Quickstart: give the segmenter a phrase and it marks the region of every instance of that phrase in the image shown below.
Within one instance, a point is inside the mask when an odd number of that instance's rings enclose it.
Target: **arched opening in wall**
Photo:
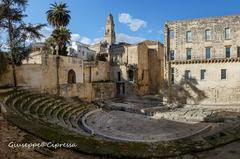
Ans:
[[[71,69],[68,73],[68,83],[71,84],[76,83],[76,76],[75,71]]]

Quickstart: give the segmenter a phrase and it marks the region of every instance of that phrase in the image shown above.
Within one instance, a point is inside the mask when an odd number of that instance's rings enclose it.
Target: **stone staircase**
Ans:
[[[84,114],[97,108],[94,104],[86,103],[76,99],[67,99],[48,94],[22,88],[16,89],[8,89],[0,89],[1,102],[6,106],[6,110],[20,115],[29,120],[35,119],[39,119],[41,121],[48,123],[56,124],[79,133],[88,133],[82,128],[81,119]]]

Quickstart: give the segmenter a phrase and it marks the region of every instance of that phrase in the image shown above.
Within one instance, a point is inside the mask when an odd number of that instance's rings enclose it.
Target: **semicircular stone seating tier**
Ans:
[[[12,110],[21,114],[30,119],[32,118],[36,118],[44,120],[47,122],[58,124],[72,130],[79,131],[80,127],[79,129],[78,121],[74,121],[76,120],[80,120],[79,116],[81,116],[81,113],[86,112],[87,109],[91,110],[97,108],[93,106],[94,105],[83,103],[85,104],[72,100],[67,100],[67,102],[64,98],[51,95],[47,94],[43,94],[38,92],[33,92],[23,89],[18,89],[20,90],[11,91],[7,93],[2,93],[2,95],[6,96],[5,101],[6,105]]]
[[[93,103],[87,103],[72,99],[68,99],[44,93],[41,93],[33,90],[20,88],[16,89],[8,88],[10,89],[0,89],[0,105],[4,104],[8,114],[17,115],[26,123],[34,125],[36,121],[44,125],[44,130],[49,129],[56,125],[60,126],[64,131],[60,137],[65,136],[74,132],[74,137],[70,136],[70,140],[66,139],[59,141],[75,141],[79,143],[77,149],[84,152],[117,157],[127,158],[142,157],[146,158],[172,156],[186,153],[193,149],[195,151],[199,151],[213,148],[213,146],[217,146],[240,139],[240,122],[231,124],[221,124],[210,127],[200,124],[196,127],[192,127],[191,125],[182,125],[178,123],[179,127],[174,128],[175,123],[171,122],[162,121],[160,128],[156,127],[160,125],[156,121],[152,122],[154,120],[143,116],[120,111],[106,111],[98,109]],[[41,137],[42,136],[41,132],[34,131],[25,124],[23,128]],[[168,127],[169,123],[170,123],[172,133],[164,134],[161,128]],[[137,124],[148,125],[145,123],[149,123],[149,127],[142,129]],[[49,140],[53,139],[48,136],[43,139]],[[188,131],[181,131],[182,126]],[[22,127],[21,123],[15,122],[18,127],[19,123]],[[179,132],[175,133],[176,128]],[[149,131],[153,134],[148,135]],[[38,124],[37,128],[42,125]],[[236,129],[232,129],[233,125]],[[167,142],[169,138],[171,141]]]

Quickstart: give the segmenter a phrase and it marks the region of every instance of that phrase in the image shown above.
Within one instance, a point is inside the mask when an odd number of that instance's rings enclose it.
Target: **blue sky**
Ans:
[[[140,41],[143,39],[158,40],[163,41],[163,35],[162,35],[164,23],[167,21],[182,19],[197,18],[201,17],[216,16],[239,14],[240,12],[240,0],[63,0],[60,2],[66,2],[70,9],[72,18],[68,27],[71,31],[73,35],[73,40],[78,40],[87,43],[93,43],[100,40],[103,35],[106,18],[110,12],[113,14],[115,22],[115,28],[117,35],[119,41],[127,41],[132,43]],[[26,10],[28,16],[25,20],[26,22],[37,23],[47,23],[46,18],[46,12],[49,8],[51,3],[61,1],[55,0],[29,0],[29,4]],[[47,27],[42,31],[47,37],[51,32],[51,28]]]

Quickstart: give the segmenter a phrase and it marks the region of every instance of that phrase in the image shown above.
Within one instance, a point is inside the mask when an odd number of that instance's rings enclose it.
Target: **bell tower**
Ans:
[[[105,28],[104,41],[105,41],[110,45],[115,43],[116,41],[115,30],[114,28],[115,26],[112,14],[110,13],[108,17],[107,16],[107,20]]]

